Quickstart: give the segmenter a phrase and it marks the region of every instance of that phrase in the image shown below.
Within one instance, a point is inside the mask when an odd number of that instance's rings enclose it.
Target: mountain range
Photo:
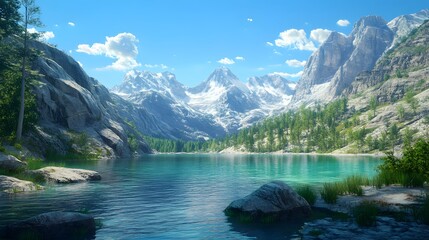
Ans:
[[[141,72],[134,70],[127,73],[122,84],[111,89],[111,92],[136,105],[145,109],[154,116],[169,125],[181,130],[182,135],[174,136],[179,139],[205,139],[222,136],[236,131],[266,117],[283,111],[291,99],[294,92],[295,83],[275,74],[251,78],[247,84],[243,83],[227,67],[219,67],[204,82],[193,88],[186,87],[177,81],[174,74],[167,72],[161,73]]]
[[[361,18],[354,26],[352,33],[348,36],[337,32],[332,32],[323,44],[311,55],[304,68],[302,76],[298,82],[293,82],[275,74],[249,78],[246,84],[240,80],[226,67],[221,67],[215,70],[204,82],[193,88],[188,88],[177,81],[174,74],[167,72],[161,73],[141,72],[134,70],[126,74],[123,83],[111,89],[111,92],[145,109],[156,118],[180,132],[173,137],[180,139],[204,139],[220,137],[251,125],[267,117],[275,115],[290,109],[317,104],[324,104],[334,99],[346,95],[360,73],[373,70],[378,60],[412,31],[429,18],[429,10],[423,10],[418,13],[400,16],[388,22],[377,16],[369,16]]]
[[[327,103],[336,98],[348,97],[355,110],[365,109],[368,105],[369,94],[362,98],[361,94],[371,92],[380,103],[388,103],[403,97],[409,86],[423,79],[422,87],[426,84],[428,60],[427,53],[428,40],[423,33],[427,31],[419,30],[419,37],[409,40],[429,17],[429,10],[423,10],[417,13],[398,17],[389,22],[375,16],[364,17],[355,24],[352,32],[349,36],[333,31],[325,42],[315,51],[305,65],[301,79],[295,83],[275,74],[249,78],[246,84],[240,80],[227,67],[220,67],[198,86],[190,88],[177,81],[175,75],[169,72],[155,73],[134,70],[127,73],[123,83],[109,90],[96,80],[88,76],[74,59],[54,47],[35,41],[31,43],[32,47],[42,52],[32,67],[41,73],[41,77],[33,87],[40,116],[39,123],[26,137],[32,144],[31,149],[42,153],[53,152],[60,153],[89,151],[93,154],[106,157],[121,156],[129,156],[136,153],[148,153],[152,151],[145,141],[146,136],[161,138],[189,140],[200,140],[221,137],[239,130],[261,120],[301,106],[310,106]],[[385,117],[371,119],[373,127],[386,119]],[[411,76],[408,81],[398,77],[404,71]],[[426,21],[423,27],[429,28]]]

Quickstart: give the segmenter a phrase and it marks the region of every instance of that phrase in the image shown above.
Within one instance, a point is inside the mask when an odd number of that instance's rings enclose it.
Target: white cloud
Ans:
[[[274,46],[274,44],[270,42],[266,42],[266,45],[269,46]]]
[[[226,65],[231,65],[235,63],[235,61],[231,59],[225,57],[225,58],[218,60],[218,64],[219,63]]]
[[[110,69],[111,70],[125,71],[142,65],[135,60],[138,54],[138,50],[137,45],[139,41],[133,34],[129,33],[121,33],[113,37],[106,37],[105,43],[95,43],[90,46],[89,44],[82,44],[78,45],[77,52],[85,53],[91,55],[103,55],[115,59],[116,61],[110,65],[99,69],[100,70]]]
[[[41,41],[45,41],[45,42],[55,37],[55,35],[52,31],[40,32],[34,28],[30,28],[26,30],[28,31],[28,32],[32,34],[39,34],[38,40],[39,39]]]
[[[283,54],[281,53],[275,49],[273,49],[273,53],[280,56],[281,55]]]
[[[276,46],[281,47],[290,47],[294,49],[303,50],[315,51],[317,49],[316,48],[313,42],[308,39],[304,30],[302,29],[299,30],[295,29],[289,29],[285,31],[284,31],[279,34],[279,39],[276,39],[275,42]]]
[[[255,70],[260,71],[262,71],[266,69],[264,67],[260,67]]]
[[[294,78],[301,77],[303,73],[303,71],[301,71],[297,73],[294,73],[290,74],[292,73],[279,72],[275,72],[268,74],[271,75],[278,75],[284,78]]]
[[[249,22],[253,22],[253,19],[251,18],[247,18],[248,23]]]
[[[74,27],[75,25],[75,23],[73,22],[68,22],[68,25]]]
[[[244,57],[240,56],[236,56],[235,59],[238,60],[243,61],[246,59]]]
[[[301,67],[305,66],[306,62],[307,61],[301,61],[294,59],[289,59],[291,60],[286,60],[286,62],[285,62],[288,66],[293,67]]]
[[[157,68],[166,69],[169,67],[163,64],[144,64],[145,67],[150,68]]]
[[[345,27],[349,25],[351,23],[346,19],[341,19],[337,21],[337,25],[342,26],[340,27]]]
[[[332,31],[327,29],[322,29],[318,28],[320,29],[315,29],[311,31],[310,36],[310,38],[316,41],[320,44],[322,44],[329,36]]]

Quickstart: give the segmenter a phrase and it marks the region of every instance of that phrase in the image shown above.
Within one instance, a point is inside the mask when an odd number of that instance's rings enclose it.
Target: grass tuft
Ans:
[[[336,203],[337,200],[341,190],[338,185],[338,183],[324,183],[323,187],[320,193],[323,200],[327,203],[332,204]]]
[[[314,205],[315,202],[317,198],[316,194],[312,188],[308,185],[303,186],[299,187],[296,190],[296,192],[306,200],[310,205]]]

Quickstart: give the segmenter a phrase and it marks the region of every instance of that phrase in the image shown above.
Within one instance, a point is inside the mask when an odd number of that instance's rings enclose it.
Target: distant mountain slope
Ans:
[[[265,117],[280,113],[285,110],[294,92],[295,84],[278,75],[271,75],[250,78],[247,84],[243,83],[227,67],[219,67],[204,82],[193,88],[188,88],[177,82],[174,75],[170,73],[156,73],[132,71],[127,73],[123,83],[112,88],[112,92],[139,107],[144,109],[153,116],[169,130],[172,134],[159,133],[151,136],[188,139],[205,139],[223,136],[227,133],[232,133]]]
[[[427,139],[429,135],[429,21],[426,21],[416,29],[412,31],[379,59],[373,70],[361,73],[337,100],[314,107],[300,108],[286,112],[278,116],[267,119],[222,140],[214,140],[202,146],[203,151],[237,152],[315,152],[348,153],[379,153],[387,151],[393,151],[399,155],[403,146],[411,143],[419,138]]]

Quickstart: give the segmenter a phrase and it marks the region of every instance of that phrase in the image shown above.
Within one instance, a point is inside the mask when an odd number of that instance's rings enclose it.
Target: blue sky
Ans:
[[[127,0],[75,0],[71,1],[45,0],[37,0],[42,12],[41,18],[45,26],[36,30],[44,31],[48,42],[55,45],[79,61],[88,74],[97,79],[108,88],[121,83],[125,73],[131,69],[146,70],[157,72],[169,71],[175,74],[179,82],[191,87],[205,80],[214,69],[224,65],[228,67],[243,81],[252,76],[259,76],[275,72],[283,73],[288,79],[298,80],[304,63],[331,31],[336,31],[349,34],[354,24],[361,16],[378,15],[389,21],[399,15],[414,13],[429,6],[428,0],[391,0],[331,1],[311,0],[304,1],[288,0]]]

